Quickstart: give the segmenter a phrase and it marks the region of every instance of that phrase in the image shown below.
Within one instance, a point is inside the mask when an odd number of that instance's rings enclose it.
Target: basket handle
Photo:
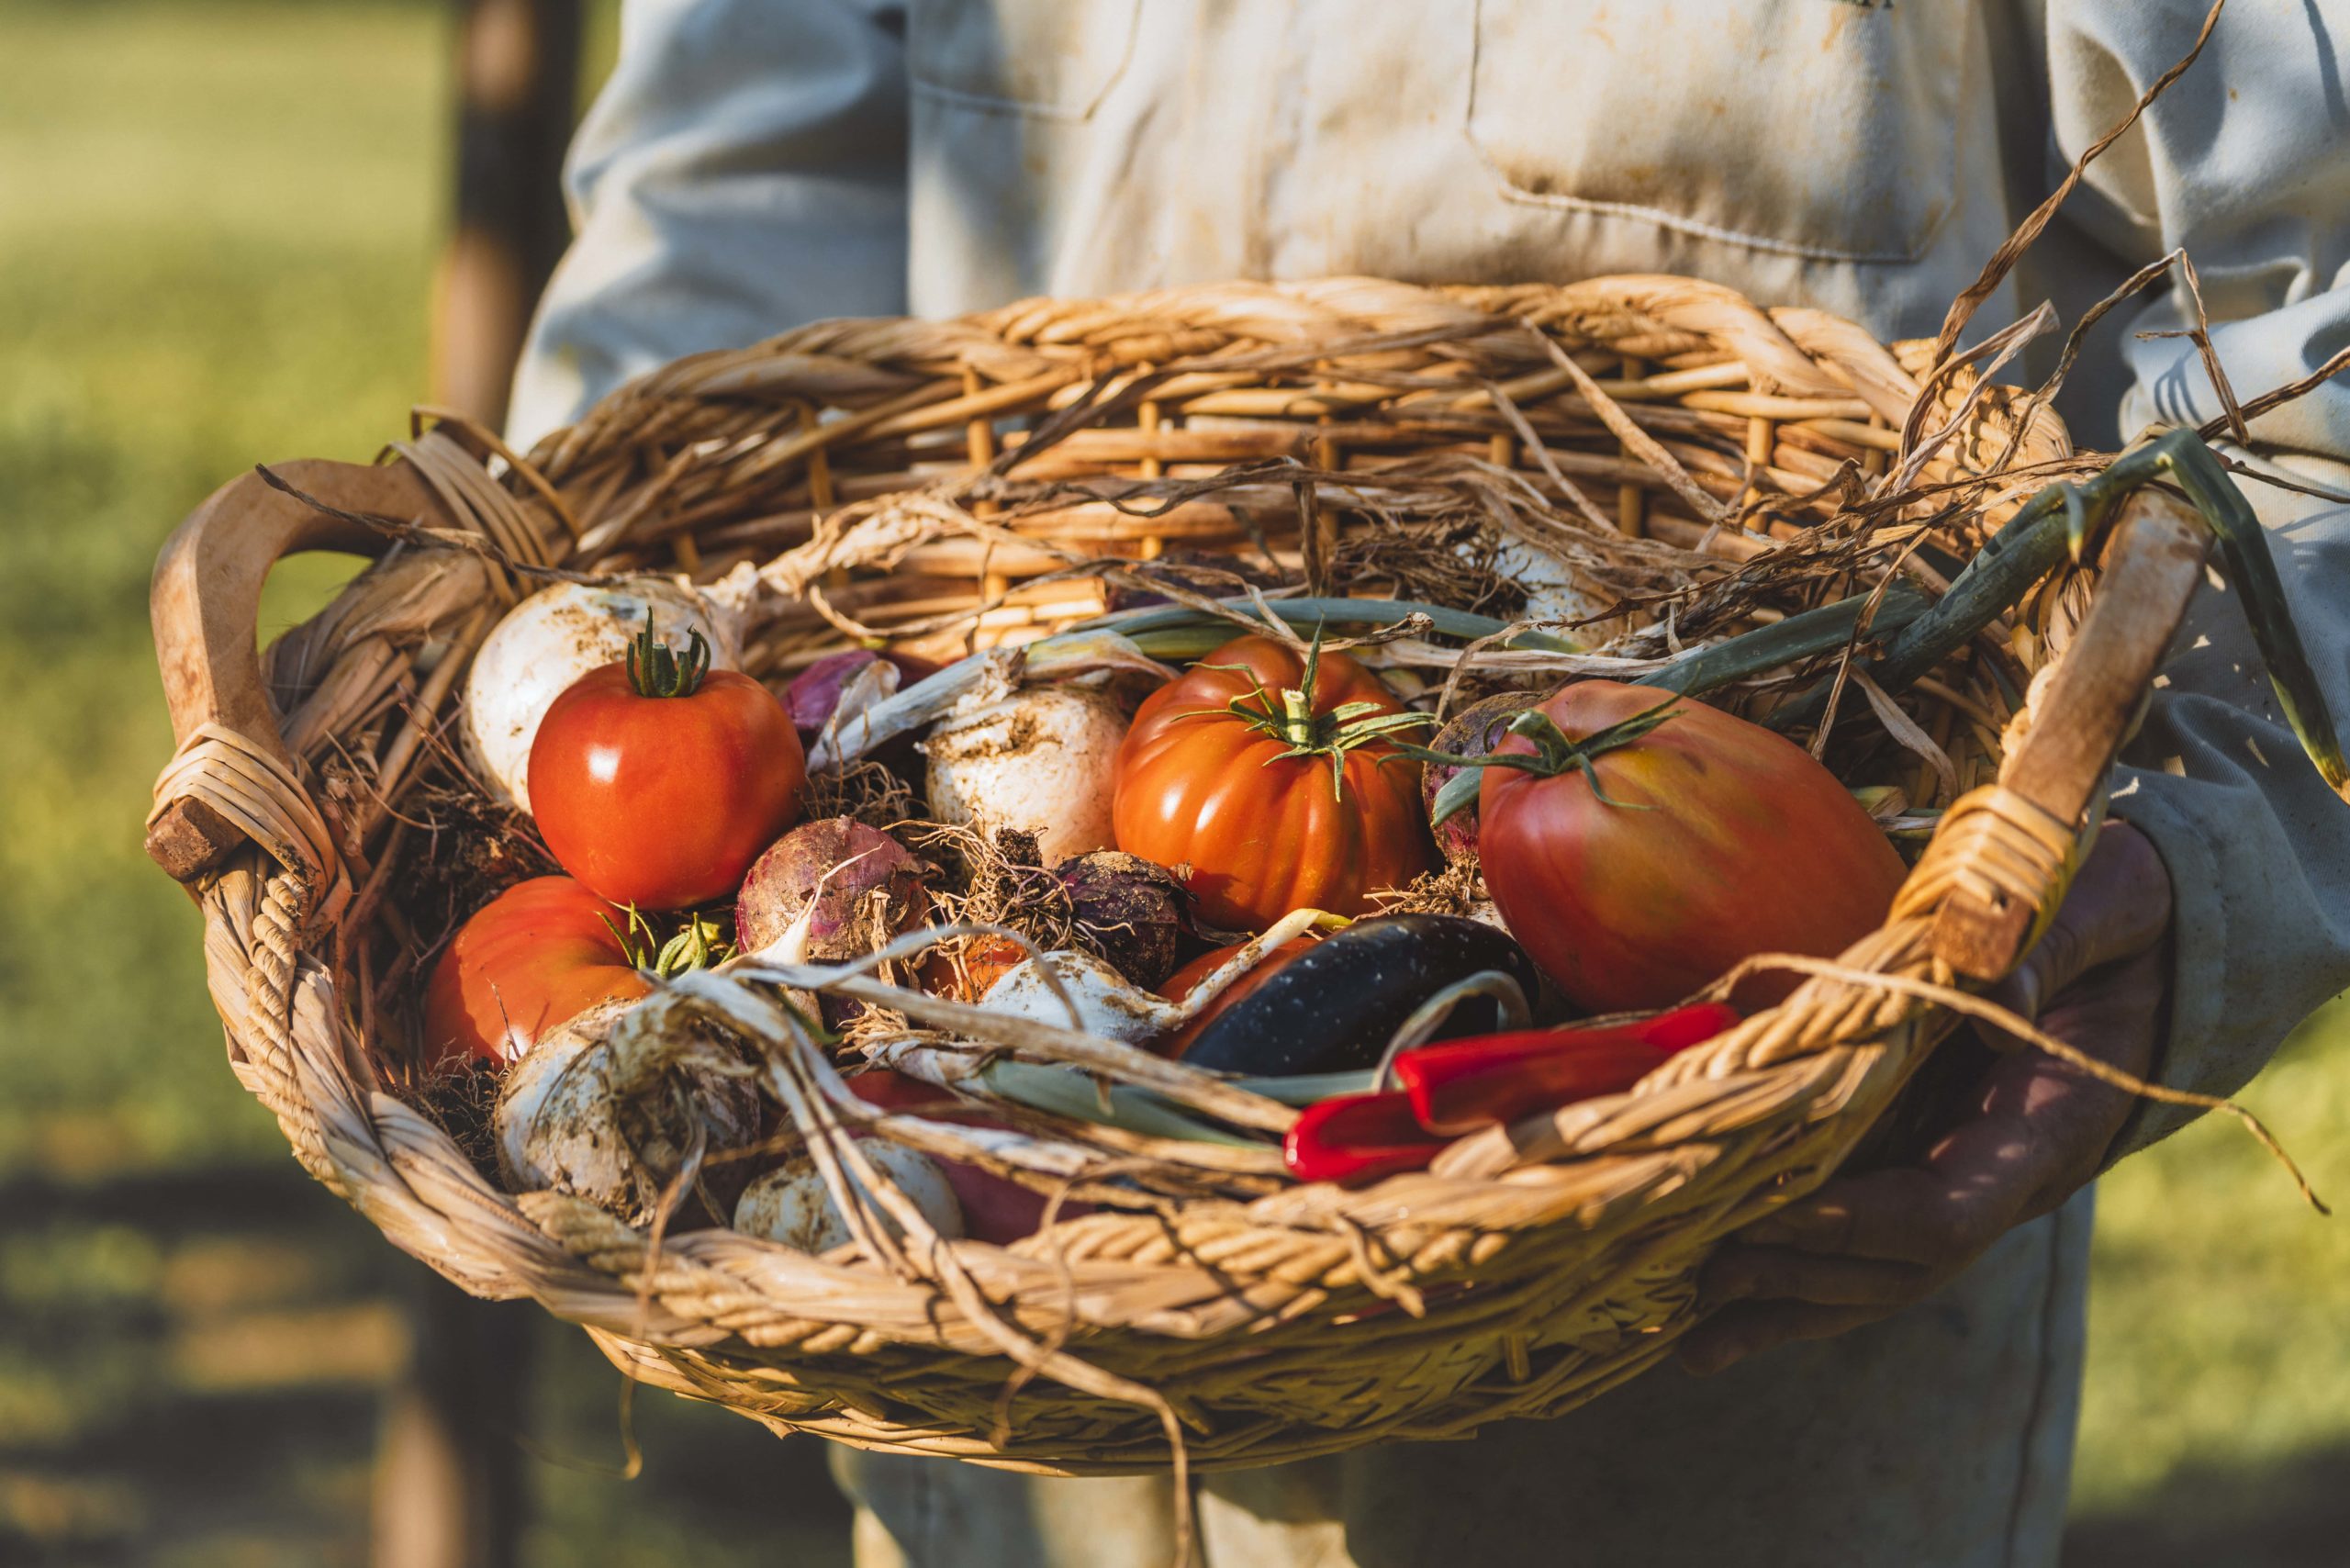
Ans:
[[[207,725],[227,731],[296,777],[263,676],[256,640],[263,586],[278,559],[297,552],[329,550],[378,556],[386,546],[384,535],[322,512],[250,471],[218,488],[178,526],[159,554],[151,587],[151,619],[174,741],[183,745]],[[447,526],[448,513],[419,472],[405,460],[379,466],[307,459],[272,467],[286,483],[343,510]],[[149,826],[146,852],[166,872],[184,883],[205,874],[248,839],[243,830],[201,800],[185,797],[171,801]]]
[[[2069,880],[2072,844],[2140,711],[2140,705],[2200,582],[2212,533],[2192,505],[2168,490],[2147,485],[2126,499],[2104,553],[2101,580],[2072,643],[2049,678],[2024,737],[2004,758],[1996,788],[1977,793],[1987,816],[2039,813],[2039,840],[2062,849],[2032,858],[2032,869],[2011,887],[1963,879],[1949,888],[1935,915],[1930,937],[1935,954],[1961,973],[1980,980],[1998,980],[2020,958],[2042,915],[2053,913]]]

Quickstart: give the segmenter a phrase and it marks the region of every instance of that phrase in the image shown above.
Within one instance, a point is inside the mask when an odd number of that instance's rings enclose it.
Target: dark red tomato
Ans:
[[[1651,689],[1589,679],[1565,687],[1539,708],[1556,725],[1550,761],[1561,762],[1559,742],[1581,742],[1671,704],[1669,718],[1615,745],[1596,740],[1588,767],[1566,762],[1552,777],[1505,767],[1487,767],[1480,794],[1480,854],[1486,884],[1512,933],[1572,1000],[1595,1013],[1653,1009],[1680,1001],[1758,951],[1833,956],[1883,922],[1906,868],[1881,831],[1830,773],[1796,745],[1760,725]],[[1741,988],[1736,1001],[1748,1008],[1780,999],[1801,979],[1772,974]],[[1513,734],[1494,749],[1498,754],[1539,756],[1537,742]]]
[[[635,969],[615,927],[621,924],[621,913],[571,878],[553,876],[528,880],[509,889],[472,916],[442,953],[427,983],[423,1052],[428,1070],[516,1059],[545,1035],[600,1001],[643,996],[650,988]]]
[[[785,709],[763,686],[736,671],[710,670],[699,633],[684,659],[651,642],[649,631],[624,662],[601,666],[580,678],[551,704],[532,747],[528,780],[534,816],[549,849],[565,869],[608,901],[648,910],[683,909],[733,894],[752,863],[799,815],[806,772],[803,750]]]
[[[1252,634],[1225,644],[1143,702],[1116,757],[1113,826],[1119,848],[1169,868],[1183,867],[1202,920],[1230,928],[1262,929],[1295,908],[1318,908],[1351,916],[1371,912],[1370,893],[1404,885],[1433,866],[1434,857],[1418,793],[1419,768],[1383,737],[1418,725],[1370,671],[1341,654],[1321,654],[1313,671],[1293,646]]]
[[[1295,937],[1270,950],[1259,963],[1209,1002],[1201,1014],[1153,1047],[1159,1054],[1179,1058],[1210,1022],[1263,983],[1289,961],[1315,945],[1318,935]],[[1158,994],[1171,1002],[1182,1002],[1201,982],[1241,950],[1241,944],[1209,951],[1181,967],[1157,989]]]

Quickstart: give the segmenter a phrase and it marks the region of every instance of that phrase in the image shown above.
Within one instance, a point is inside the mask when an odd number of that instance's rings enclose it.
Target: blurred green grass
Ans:
[[[195,912],[139,852],[149,783],[170,749],[144,624],[146,576],[163,533],[209,490],[257,459],[370,456],[426,387],[426,308],[447,172],[443,10],[424,3],[12,4],[0,20],[0,1181],[195,1181],[197,1173],[285,1168],[277,1129],[227,1073],[204,987]],[[2350,1477],[2350,1231],[2300,1210],[2282,1177],[2234,1126],[2209,1122],[2126,1166],[2104,1188],[2076,1503],[2077,1561],[2318,1562],[2266,1527],[2340,1505]],[[171,1562],[356,1562],[372,1416],[352,1380],[400,1352],[396,1342],[325,1367],[308,1403],[256,1405],[304,1482],[285,1495],[315,1516],[217,1550],[161,1514],[201,1505],[196,1485],[132,1498],[102,1476],[57,1491],[57,1454],[98,1442],[157,1388],[234,1363],[239,1287],[364,1312],[408,1268],[324,1194],[306,1193],[282,1215],[159,1232],[135,1215],[67,1212],[0,1237],[0,1522],[140,1518],[177,1540]],[[537,1466],[532,1562],[773,1562],[782,1523],[764,1509],[780,1450],[748,1424],[650,1394],[639,1405],[652,1470],[632,1488],[574,1467]],[[2329,1193],[2350,1202],[2350,1014],[2337,1009],[2309,1027],[2248,1096]],[[532,1436],[542,1450],[611,1456],[612,1380],[581,1339],[549,1327]],[[317,605],[348,565],[309,560],[273,580],[265,633]],[[397,1324],[333,1318],[363,1350]],[[2226,1542],[2205,1557],[2166,1555],[2167,1543]]]

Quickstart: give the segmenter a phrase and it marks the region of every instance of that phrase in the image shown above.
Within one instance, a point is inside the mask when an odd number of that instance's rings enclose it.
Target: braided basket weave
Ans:
[[[430,417],[378,466],[297,462],[229,483],[182,525],[158,564],[153,620],[180,750],[158,783],[149,848],[202,902],[209,982],[239,1079],[277,1116],[300,1162],[404,1248],[477,1295],[538,1299],[640,1380],[845,1442],[1069,1474],[1262,1463],[1563,1411],[1655,1363],[1695,1317],[1694,1272],[1717,1238],[1817,1185],[1854,1147],[1953,1019],[1949,988],[1999,972],[2056,897],[2124,724],[2200,568],[2200,536],[2151,489],[2127,508],[2090,604],[2087,573],[2063,577],[1903,700],[1930,739],[1908,793],[1951,808],[1886,924],[1776,1005],[1620,1094],[1454,1144],[1431,1170],[1351,1190],[1262,1178],[1246,1193],[1082,1214],[1006,1248],[966,1240],[878,1261],[850,1249],[818,1258],[718,1228],[651,1237],[575,1198],[500,1191],[410,1095],[415,978],[442,933],[415,928],[386,894],[426,846],[402,802],[448,771],[441,734],[471,651],[538,569],[671,569],[747,586],[758,606],[744,667],[771,678],[866,636],[947,652],[1037,635],[1102,608],[1089,557],[1146,563],[1170,547],[1265,550],[1327,592],[1409,599],[1382,543],[1492,519],[1549,538],[1602,606],[1746,568],[1762,621],[1854,591],[1850,566],[1808,551],[1862,499],[1897,486],[1960,554],[2031,491],[2080,465],[2054,416],[2026,398],[1945,373],[1918,408],[1924,344],[1889,351],[1847,321],[1675,278],[1619,276],[1562,286],[1427,288],[1362,279],[1191,288],[1092,302],[1035,300],[966,319],[821,322],[747,350],[691,357],[621,389],[523,458],[463,421]],[[323,613],[255,656],[257,595],[277,557],[314,547],[380,555]],[[2049,664],[2020,705],[1987,661]]]

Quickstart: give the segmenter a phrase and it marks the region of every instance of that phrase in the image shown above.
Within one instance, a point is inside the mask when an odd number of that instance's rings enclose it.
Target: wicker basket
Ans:
[[[1396,592],[1381,543],[1495,513],[1562,540],[1601,598],[1654,593],[1725,566],[1749,571],[1762,617],[1852,592],[1849,561],[1827,549],[1859,503],[1891,492],[1960,548],[2051,478],[2086,469],[2046,409],[1959,373],[1939,375],[1916,419],[1922,345],[1888,351],[1847,321],[1675,278],[1620,276],[1561,286],[1426,288],[1361,279],[1192,288],[1094,302],[1037,300],[957,321],[841,320],[677,364],[622,389],[523,459],[460,420],[426,419],[381,466],[297,462],[225,486],[173,535],[154,578],[154,628],[180,750],[159,783],[149,848],[202,902],[209,980],[239,1079],[277,1115],[300,1162],[401,1246],[477,1295],[532,1298],[588,1330],[632,1377],[846,1443],[1069,1474],[1263,1463],[1564,1411],[1651,1366],[1695,1319],[1695,1271],[1718,1238],[1813,1188],[1848,1155],[1954,1018],[1953,987],[1999,972],[2056,897],[2129,716],[2201,569],[2202,533],[2174,498],[2142,489],[2124,510],[2085,620],[2087,574],[2064,575],[1906,700],[1947,765],[1916,764],[1912,795],[1952,806],[1886,924],[1777,1005],[1621,1094],[1455,1144],[1432,1170],[1354,1190],[1262,1181],[1258,1194],[1087,1213],[1007,1248],[966,1240],[883,1264],[849,1250],[816,1258],[717,1228],[652,1238],[574,1198],[503,1193],[408,1096],[406,999],[431,943],[385,895],[424,843],[398,808],[442,764],[436,738],[468,655],[535,566],[755,571],[763,617],[745,664],[771,676],[866,635],[925,638],[944,651],[1034,635],[1100,608],[1089,555],[1145,562],[1169,547],[1263,547],[1331,592]],[[319,547],[385,555],[320,615],[255,658],[257,595],[277,557]],[[2033,670],[2064,651],[2019,704],[2009,657]]]

